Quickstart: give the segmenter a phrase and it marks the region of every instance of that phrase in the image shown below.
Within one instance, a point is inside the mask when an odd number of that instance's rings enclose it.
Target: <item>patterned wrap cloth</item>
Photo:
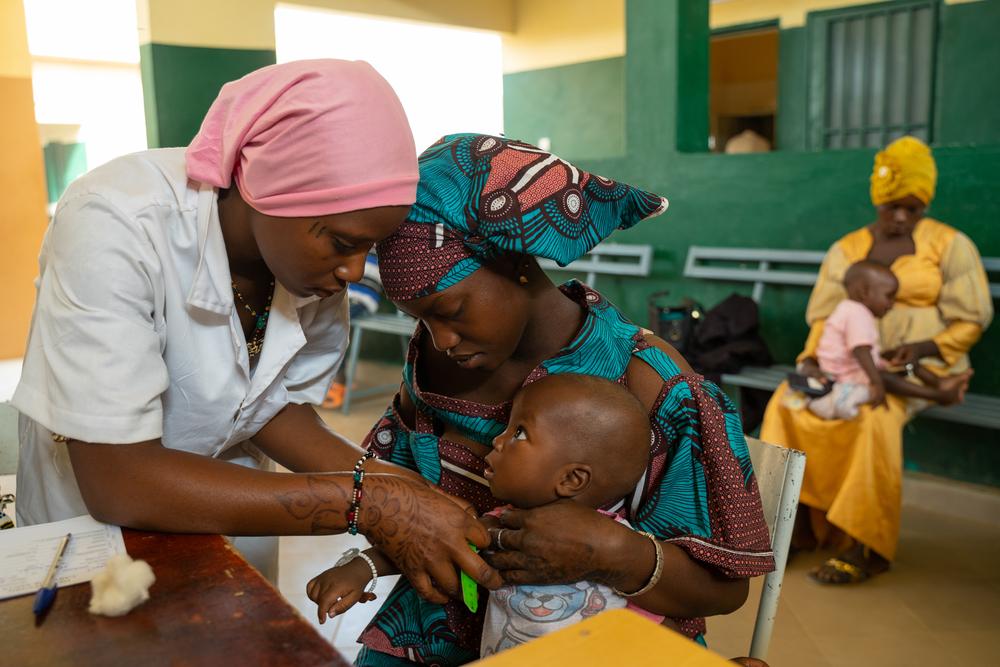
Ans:
[[[667,354],[647,341],[645,333],[598,293],[574,281],[561,288],[586,314],[575,339],[528,374],[525,385],[553,373],[589,374],[627,385],[629,365],[634,358],[655,370],[663,381],[649,414],[654,440],[646,473],[630,495],[611,507],[638,530],[649,531],[731,578],[753,577],[773,570],[773,559],[756,481],[737,410],[720,388],[696,375],[685,375]],[[616,229],[628,227],[664,208],[665,199],[591,175],[523,143],[481,135],[456,135],[439,142],[422,155],[418,204],[400,232],[379,244],[380,265],[387,293],[396,300],[430,294],[458,282],[499,252],[529,253],[569,263]],[[364,441],[381,458],[415,470],[450,494],[469,500],[481,514],[503,504],[490,494],[483,458],[447,434],[456,433],[486,446],[506,427],[512,403],[482,404],[424,390],[418,383],[421,342],[427,331],[420,323],[412,337],[403,374],[403,389],[417,409],[414,423],[407,425],[399,415],[399,395]],[[358,665],[461,664],[477,659],[485,604],[475,616],[455,601],[442,606],[423,600],[403,577],[359,639],[365,645],[357,659]],[[482,211],[491,210],[499,192],[531,190],[530,173],[544,177],[532,199],[521,195],[508,214],[494,224]],[[703,618],[675,619],[688,636],[701,640],[705,627]],[[567,211],[579,214],[575,233],[567,234]],[[545,177],[545,168],[532,170],[542,161],[555,173]],[[568,194],[580,194],[578,210]]]
[[[550,258],[563,266],[585,254],[616,229],[625,229],[667,210],[667,199],[584,171],[551,154],[525,143],[488,135],[458,134],[446,136],[423,152],[419,159],[420,179],[416,200],[406,222],[393,236],[377,245],[386,295],[395,302],[417,298],[451,287],[503,252]]]

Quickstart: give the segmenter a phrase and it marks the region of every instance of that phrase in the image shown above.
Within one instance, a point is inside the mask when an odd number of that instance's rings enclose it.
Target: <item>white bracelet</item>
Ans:
[[[355,559],[360,558],[364,560],[370,568],[372,576],[371,581],[366,585],[364,593],[374,593],[378,576],[378,571],[372,559],[365,553],[356,548],[350,548],[342,554],[341,558],[336,562],[335,566],[340,567],[349,563]]]
[[[655,549],[656,561],[653,573],[647,583],[637,591],[630,593],[623,592],[617,589],[613,589],[615,593],[624,597],[634,597],[642,595],[653,589],[659,581],[662,575],[663,567],[663,556],[662,547],[659,541],[655,536],[648,532],[642,531],[635,531],[648,538],[653,544]]]

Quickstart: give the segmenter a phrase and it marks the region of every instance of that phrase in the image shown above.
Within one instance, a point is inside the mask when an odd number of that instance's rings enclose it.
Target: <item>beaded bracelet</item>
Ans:
[[[634,597],[642,595],[653,589],[659,581],[662,575],[663,567],[663,557],[662,546],[656,537],[649,532],[641,531],[635,531],[648,538],[653,544],[655,549],[656,559],[654,570],[649,580],[643,587],[636,591],[631,593],[626,593],[617,589],[613,589],[615,593],[624,597]]]
[[[347,564],[357,558],[363,559],[367,564],[371,572],[372,577],[364,589],[364,593],[374,593],[379,575],[374,562],[369,555],[357,548],[350,548],[344,552],[339,560],[335,563],[335,567],[340,567]]]
[[[375,458],[377,454],[372,450],[368,450],[362,456],[355,465],[353,471],[353,487],[352,502],[347,514],[348,525],[347,528],[349,534],[354,535],[358,535],[358,518],[360,510],[360,505],[362,497],[362,489],[365,473],[363,469],[363,465],[368,459]]]

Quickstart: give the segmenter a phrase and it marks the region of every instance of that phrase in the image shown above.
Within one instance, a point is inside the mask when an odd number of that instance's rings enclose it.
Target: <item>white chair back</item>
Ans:
[[[749,656],[765,660],[777,611],[778,603],[794,525],[806,460],[805,454],[799,451],[769,444],[747,436],[747,442],[757,481],[774,554],[775,570],[765,576]]]

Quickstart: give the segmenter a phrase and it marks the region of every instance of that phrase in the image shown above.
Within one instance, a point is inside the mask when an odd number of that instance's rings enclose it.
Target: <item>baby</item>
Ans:
[[[487,455],[485,476],[495,497],[525,510],[561,499],[571,499],[628,525],[618,514],[600,509],[618,504],[635,489],[647,466],[652,441],[647,411],[625,387],[600,378],[574,374],[551,375],[526,386],[515,397],[507,429],[493,440],[493,450]],[[609,609],[629,607],[659,622],[664,619],[634,606],[607,585],[586,581],[563,585],[506,585],[490,594],[484,625],[481,653],[486,656],[547,634]],[[364,559],[357,558],[324,572],[308,583],[307,594],[317,603],[320,622],[375,597],[366,590],[373,573]],[[365,551],[380,576],[397,573],[393,564],[375,550]],[[481,519],[491,529],[499,525],[495,516],[505,508],[499,508]]]
[[[840,303],[826,320],[816,353],[820,368],[833,382],[831,390],[824,396],[810,400],[807,405],[810,411],[823,419],[852,419],[857,416],[860,405],[884,406],[887,387],[894,394],[925,399],[946,405],[961,402],[972,371],[947,377],[939,377],[917,362],[909,371],[924,384],[911,383],[896,374],[888,372],[880,350],[877,318],[883,317],[893,306],[899,282],[889,268],[872,260],[863,260],[852,265],[845,274],[844,285],[849,297]]]

